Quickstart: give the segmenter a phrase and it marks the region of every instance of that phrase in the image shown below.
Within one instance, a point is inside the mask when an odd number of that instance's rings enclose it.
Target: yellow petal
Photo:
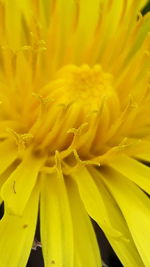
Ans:
[[[18,156],[16,147],[12,141],[13,140],[7,140],[3,142],[0,145],[0,174],[2,174],[13,162]]]
[[[74,36],[75,50],[75,55],[74,60],[78,61],[79,64],[81,64],[81,58],[83,61],[83,57],[82,53],[86,53],[85,52],[87,45],[93,36],[95,32],[99,17],[100,11],[100,6],[101,0],[94,0],[91,6],[91,0],[87,0],[85,6],[85,0],[79,0],[81,1],[77,1],[77,9],[78,15],[77,13],[76,31]]]
[[[37,9],[39,7],[38,13],[39,11],[40,15],[39,13],[40,20],[40,24],[41,23],[43,27],[44,25],[46,29],[46,25],[47,26],[50,19],[51,10],[52,6],[52,1],[50,0],[40,0],[38,1],[33,1],[36,3],[34,3]]]
[[[139,1],[140,3],[140,8],[143,8],[147,3],[148,5],[149,0],[143,0]]]
[[[75,255],[77,263],[75,266],[79,266],[78,265],[79,262],[81,266],[100,267],[101,265],[100,253],[99,250],[95,234],[90,220],[80,199],[80,196],[76,185],[71,178],[68,178],[67,182],[67,186],[68,192],[71,211],[73,224],[74,238],[74,245]]]
[[[79,10],[78,27],[78,34],[82,37],[86,38],[87,41],[87,35],[90,35],[96,27],[98,19],[100,5],[101,1],[99,0],[94,0],[91,6],[91,0],[87,0],[85,6],[85,2],[84,0],[80,0],[79,3]]]
[[[18,155],[16,147],[12,141],[13,140],[6,140],[0,144],[0,191],[2,186],[8,177],[14,169],[16,165],[14,162],[17,159]],[[0,196],[0,205],[2,201],[1,197]]]
[[[136,35],[136,39],[135,39],[133,47],[129,53],[130,54],[126,57],[129,59],[136,53],[141,46],[146,37],[147,33],[148,34],[150,27],[150,15],[148,12],[143,18],[141,27],[139,27],[138,34]]]
[[[150,162],[150,141],[146,140],[141,140],[137,148],[137,152],[136,156],[137,158],[145,161]]]
[[[40,211],[41,217],[41,234],[43,253],[44,257],[45,267],[50,267],[48,266],[54,265],[58,267],[66,266],[73,267],[73,235],[71,217],[66,189],[63,178],[54,174],[52,175],[42,176],[41,191]]]
[[[129,157],[125,155],[121,155],[121,156],[110,164],[110,166],[131,180],[139,186],[148,193],[150,194],[150,168],[141,163],[136,160]]]
[[[105,203],[93,179],[86,167],[82,166],[81,165],[76,172],[72,174],[72,176],[76,182],[77,183],[80,195],[89,216],[95,220],[99,225],[102,228],[107,232],[111,233],[113,237],[118,238],[121,234],[113,228],[111,224],[105,204]]]
[[[25,209],[22,217],[20,217],[13,215],[9,215],[6,210],[4,216],[0,222],[0,237],[1,235],[0,242],[0,266],[7,267],[9,266],[14,267],[25,267],[28,259],[33,242],[36,225],[38,209],[38,205],[39,193],[36,187],[33,192]]]
[[[144,161],[149,162],[150,162],[150,152],[145,153],[139,154],[138,153],[137,158],[138,158]]]
[[[129,229],[131,233],[136,246],[146,267],[150,266],[149,248],[150,238],[150,200],[134,183],[127,179],[119,173],[110,168],[106,167],[108,168],[103,169],[103,175],[102,177],[104,182],[110,191],[116,201],[122,212],[128,225]]]
[[[2,187],[1,192],[1,196],[4,201],[6,206],[10,213],[16,214],[18,215],[22,215],[24,209],[32,191],[37,179],[38,174],[41,167],[44,159],[38,158],[31,154],[27,154],[23,161],[14,171],[7,180]]]
[[[140,0],[138,1],[137,2],[138,8],[139,10],[145,6],[148,2],[148,0]],[[128,6],[129,6],[133,5],[135,1],[133,0],[127,0],[128,4]]]
[[[108,213],[110,219],[113,226],[116,227],[118,231],[122,233],[122,238],[118,239],[116,239],[112,238],[110,234],[106,232],[106,235],[112,247],[113,248],[120,259],[123,265],[123,266],[132,267],[140,267],[144,266],[144,265],[136,248],[133,240],[125,220],[118,206],[113,198],[107,189],[104,185],[102,181],[100,171],[97,170],[91,167],[90,171],[96,183],[105,203]]]
[[[17,167],[18,163],[17,161],[15,162],[11,165],[11,166],[6,169],[7,170],[3,172],[0,176],[0,191],[3,185],[11,174],[15,169]],[[2,201],[3,201],[1,197],[0,198],[0,205]]]
[[[29,14],[31,13],[31,9],[29,5],[29,1],[27,0],[26,1],[24,0],[21,1],[17,0],[1,0],[2,3],[3,1],[5,8],[5,24],[7,35],[5,38],[6,42],[11,46],[11,48],[16,50],[22,46],[22,39],[21,41],[22,35],[22,20],[24,16],[27,20]]]

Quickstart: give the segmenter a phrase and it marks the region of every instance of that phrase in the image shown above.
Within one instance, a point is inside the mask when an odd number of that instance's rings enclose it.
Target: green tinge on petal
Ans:
[[[143,22],[142,24],[139,28],[138,32],[136,36],[136,38],[133,44],[133,48],[130,51],[128,55],[126,60],[128,61],[131,57],[133,57],[135,53],[139,50],[145,39],[150,29],[150,14],[148,14],[143,18]]]

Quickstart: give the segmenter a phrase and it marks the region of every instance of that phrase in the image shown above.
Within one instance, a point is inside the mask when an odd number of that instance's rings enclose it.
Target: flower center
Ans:
[[[40,102],[37,110],[38,112],[35,122],[29,131],[33,135],[36,146],[39,150],[46,151],[53,154],[56,150],[63,151],[71,148],[78,151],[79,155],[88,158],[89,156],[98,152],[97,150],[102,150],[102,140],[106,133],[104,133],[109,124],[115,120],[119,111],[119,101],[116,93],[112,85],[113,81],[111,75],[103,72],[100,65],[96,65],[91,68],[87,65],[83,65],[79,67],[72,65],[68,65],[58,71],[54,80],[41,89],[39,93],[40,97]]]

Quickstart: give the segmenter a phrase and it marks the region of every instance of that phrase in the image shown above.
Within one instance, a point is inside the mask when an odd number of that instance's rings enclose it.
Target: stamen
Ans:
[[[16,142],[16,143],[18,146],[18,153],[19,151],[22,155],[22,152],[24,152],[26,148],[31,142],[32,138],[33,140],[33,135],[29,133],[21,134],[19,134],[12,129],[11,128],[7,128],[6,131],[13,137]]]
[[[61,152],[60,153],[61,159],[63,159],[67,157],[73,152],[76,147],[77,150],[77,145],[80,138],[85,131],[87,131],[88,123],[84,123],[77,129],[73,128],[68,130],[68,132],[66,133],[70,134],[68,133],[73,133],[74,135],[71,145],[65,150],[64,150]]]

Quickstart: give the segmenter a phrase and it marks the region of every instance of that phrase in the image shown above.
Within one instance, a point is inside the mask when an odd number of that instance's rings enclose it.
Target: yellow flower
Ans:
[[[38,212],[40,209],[41,238],[45,267],[55,266],[60,267],[100,267],[101,263],[97,242],[89,217],[93,218],[102,229],[124,266],[129,267],[150,267],[149,247],[150,239],[150,202],[145,192],[150,193],[150,170],[142,161],[150,162],[150,62],[149,58],[150,52],[150,14],[143,16],[138,12],[147,1],[123,0],[0,0],[0,161],[0,202],[4,201],[5,208],[4,215],[0,222],[0,267],[24,267],[27,262],[34,238]]]

